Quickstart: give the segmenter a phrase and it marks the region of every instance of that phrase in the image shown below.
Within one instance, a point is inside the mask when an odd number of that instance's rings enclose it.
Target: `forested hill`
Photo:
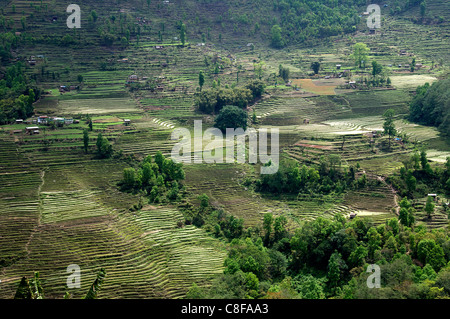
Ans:
[[[294,44],[313,44],[320,38],[351,33],[363,28],[367,29],[362,14],[367,8],[367,4],[378,1],[355,0],[258,0],[252,1],[230,0],[171,0],[167,1],[155,0],[112,0],[100,1],[84,0],[76,2],[82,9],[82,28],[63,41],[67,45],[80,39],[82,34],[86,42],[86,32],[94,31],[103,45],[123,44],[124,37],[128,40],[137,36],[151,35],[155,40],[177,36],[182,22],[186,24],[188,41],[206,40],[216,42],[246,44],[250,42],[270,44],[275,47],[283,47]],[[70,33],[64,26],[68,15],[66,11],[67,3],[60,1],[53,2],[45,1],[30,4],[19,1],[10,1],[1,5],[0,28],[6,31],[16,30],[33,34],[38,42],[64,36]],[[394,1],[379,1],[384,16],[401,14],[411,8],[418,8],[422,0]],[[43,29],[43,24],[50,22],[51,27]],[[43,32],[51,29],[51,33]]]

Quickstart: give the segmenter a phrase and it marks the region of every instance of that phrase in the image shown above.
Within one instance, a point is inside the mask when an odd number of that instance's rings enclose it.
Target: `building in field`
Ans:
[[[129,75],[128,82],[129,83],[133,83],[138,81],[139,79],[137,75],[131,75],[130,77]]]
[[[40,124],[48,124],[49,120],[48,116],[39,116],[37,120],[37,123]]]
[[[41,133],[40,132],[40,131],[39,127],[35,126],[37,127],[26,127],[26,134],[32,135],[37,134]]]

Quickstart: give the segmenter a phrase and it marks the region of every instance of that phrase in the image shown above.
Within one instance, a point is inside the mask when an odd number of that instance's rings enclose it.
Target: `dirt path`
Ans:
[[[33,238],[36,231],[37,231],[41,224],[42,210],[42,205],[41,198],[40,198],[42,186],[44,185],[45,179],[44,181],[45,173],[45,169],[41,171],[40,175],[41,183],[38,188],[37,193],[39,202],[38,209],[38,219],[37,224],[33,229],[31,233],[30,237],[28,241],[25,245],[25,250],[28,256],[30,253],[29,248],[28,248]]]
[[[389,188],[394,195],[395,211],[395,213],[398,217],[399,215],[399,213],[400,207],[398,203],[398,197],[397,193],[393,187],[386,182],[384,177],[382,176],[377,176],[377,179],[380,181]]]

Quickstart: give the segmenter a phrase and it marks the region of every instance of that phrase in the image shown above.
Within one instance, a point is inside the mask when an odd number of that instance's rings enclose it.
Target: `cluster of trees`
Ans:
[[[44,299],[44,291],[41,282],[39,272],[35,272],[33,277],[30,281],[27,277],[22,277],[15,294],[14,299]],[[97,298],[106,276],[106,270],[102,267],[97,274],[97,276],[95,280],[86,294],[83,299],[97,299]],[[66,292],[64,299],[70,299],[71,296],[69,292]]]
[[[225,271],[213,281],[211,288],[201,288],[194,284],[185,297],[190,298],[295,298],[313,299],[334,298],[350,299],[365,298],[402,298],[423,299],[450,298],[450,243],[448,232],[444,230],[427,231],[425,227],[410,228],[401,224],[397,218],[393,218],[378,226],[372,226],[368,220],[357,218],[349,221],[338,214],[333,220],[320,217],[313,221],[306,222],[293,233],[286,231],[286,219],[282,216],[274,218],[271,214],[265,214],[263,226],[244,232],[242,237],[234,239],[230,242],[228,258],[224,261]],[[381,287],[370,289],[367,285],[368,274],[366,270],[374,263],[380,267]]]
[[[427,7],[426,0],[394,0],[391,4],[390,9],[389,11],[391,15],[396,15],[408,10],[409,9],[418,5],[420,5],[420,13],[421,17],[424,17],[427,11]]]
[[[372,60],[370,63],[368,57],[370,50],[368,46],[364,43],[358,42],[353,47],[353,51],[350,57],[354,62],[356,67],[365,69],[371,65],[372,69],[370,78],[362,78],[357,82],[362,83],[368,87],[372,86],[374,87],[378,87],[386,85],[388,86],[391,85],[391,81],[388,75],[388,70],[375,60]]]
[[[273,2],[273,10],[280,14],[279,24],[275,24],[271,30],[271,43],[273,47],[280,48],[286,45],[310,42],[318,38],[322,38],[335,35],[350,33],[356,31],[356,26],[360,20],[357,8],[366,5],[366,1],[362,0],[352,1],[348,0],[342,1],[333,1],[321,2],[313,0],[295,1],[297,0],[282,0]]]
[[[150,202],[157,203],[166,201],[166,199],[171,200],[176,200],[181,197],[180,192],[183,188],[181,182],[186,177],[181,163],[175,163],[172,159],[166,158],[159,150],[153,157],[149,155],[140,163],[137,168],[131,167],[123,169],[123,178],[118,184],[122,191],[131,191],[140,192],[149,197]]]
[[[231,105],[227,105],[221,109],[218,115],[215,119],[215,127],[218,128],[225,134],[227,128],[241,128],[246,131],[247,125],[248,115],[246,111],[236,106]]]
[[[397,174],[388,177],[386,181],[392,184],[392,185],[401,196],[407,196],[408,198],[421,197],[425,196],[430,193],[445,193],[450,195],[450,157],[448,157],[444,167],[438,165],[433,169],[428,161],[426,151],[422,150],[419,154],[418,150],[412,154],[409,159],[403,162],[404,165]]]
[[[332,154],[327,157],[321,156],[319,167],[313,166],[300,165],[297,161],[281,161],[279,169],[275,174],[261,175],[255,184],[258,191],[267,192],[274,194],[307,194],[313,196],[317,194],[327,195],[332,193],[339,194],[348,189],[352,189],[366,186],[367,181],[365,174],[357,180],[355,176],[356,172],[353,166],[344,171],[340,168],[341,161],[339,156]]]
[[[8,62],[12,56],[11,54],[11,50],[17,48],[17,46],[19,42],[19,38],[12,32],[5,32],[1,34],[0,35],[0,60],[3,62]],[[0,26],[2,26],[4,22],[4,17],[0,16]]]
[[[234,105],[241,108],[245,108],[256,99],[260,97],[264,93],[265,85],[261,80],[253,80],[242,87],[230,88],[224,88],[218,87],[205,89],[195,94],[195,106],[201,112],[210,114],[217,113],[226,105]]]
[[[437,81],[432,84],[426,83],[422,86],[420,86],[416,89],[416,93],[410,105],[410,110],[409,119],[414,122],[424,125],[436,126],[440,132],[446,136],[450,136],[450,79],[445,80]]]
[[[111,157],[113,153],[113,149],[111,144],[110,143],[107,138],[103,137],[101,133],[99,133],[97,137],[96,145],[97,151],[97,156],[102,159]],[[85,152],[87,153],[88,146],[89,140],[87,133],[87,131],[83,131],[83,139]]]
[[[284,67],[284,66],[280,64],[279,67],[279,72],[278,76],[282,78],[284,82],[288,82],[290,73],[290,69],[288,67]]]
[[[192,224],[198,227],[202,227],[207,231],[213,234],[217,238],[223,238],[229,241],[242,236],[244,232],[243,225],[245,221],[241,218],[236,218],[235,216],[227,214],[223,209],[217,208],[211,205],[209,197],[204,193],[197,197],[200,202],[199,206],[195,206],[188,202],[181,206],[185,219],[185,224]]]
[[[33,115],[34,113],[33,103],[39,98],[40,90],[32,88],[24,72],[25,66],[20,62],[7,68],[4,78],[0,80],[0,124],[3,124],[19,118],[25,119]]]

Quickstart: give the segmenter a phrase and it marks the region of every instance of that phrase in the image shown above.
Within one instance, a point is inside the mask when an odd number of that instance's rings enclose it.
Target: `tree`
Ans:
[[[22,30],[26,30],[26,17],[22,17],[21,20]]]
[[[445,266],[446,262],[445,255],[441,246],[434,241],[436,240],[430,239],[422,239],[417,245],[417,255],[419,260],[424,264],[430,264],[437,273],[441,268]]]
[[[280,63],[279,68],[279,75],[286,83],[289,79],[289,74],[290,72],[289,68],[285,67],[283,67]]]
[[[327,275],[326,275],[329,281],[330,285],[330,287],[335,288],[337,287],[343,278],[343,272],[348,268],[343,259],[341,254],[339,252],[335,251],[331,256],[328,263],[327,271]]]
[[[220,129],[221,131],[225,133],[227,128],[241,128],[246,131],[247,125],[247,118],[248,116],[246,111],[236,106],[230,105],[226,105],[228,106],[223,107],[219,113],[215,120],[215,127]]]
[[[133,168],[125,168],[123,172],[123,184],[125,189],[133,189],[135,185],[136,181],[136,170]]]
[[[399,222],[405,226],[410,227],[414,224],[415,220],[414,213],[415,215],[415,210],[412,206],[410,201],[405,197],[399,203],[400,208],[399,213]]]
[[[326,296],[324,292],[324,284],[322,279],[319,279],[311,275],[303,275],[295,278],[295,288],[300,294],[303,299],[325,299]]]
[[[425,207],[425,211],[427,214],[427,216],[430,220],[433,213],[435,208],[435,204],[433,202],[433,198],[430,196],[428,196]]]
[[[415,177],[413,175],[411,170],[408,170],[407,176],[405,181],[407,186],[408,191],[411,195],[416,189],[417,185],[417,181]]]
[[[88,131],[89,130],[85,129],[83,131],[83,140],[85,153],[87,154],[88,152],[89,138]]]
[[[183,46],[185,45],[186,39],[186,27],[184,23],[181,24],[180,33],[180,39]]]
[[[15,294],[14,299],[31,299],[32,294],[31,289],[30,283],[26,277],[22,277],[22,278],[17,289]]]
[[[265,90],[265,85],[263,81],[259,80],[253,80],[246,84],[245,88],[249,89],[252,93],[253,98],[255,99],[261,97]]]
[[[40,281],[39,276],[39,272],[35,272],[34,275],[33,279],[29,281],[26,277],[23,277],[20,282],[18,288],[14,297],[14,299],[42,299],[44,298],[43,294],[43,290]]]
[[[391,148],[391,136],[395,135],[396,134],[396,130],[393,117],[394,117],[395,113],[396,112],[392,109],[389,109],[384,112],[383,117],[385,121],[384,122],[383,127],[385,134],[388,134],[389,138],[389,148]]]
[[[97,275],[97,276],[94,282],[91,286],[88,292],[84,298],[85,299],[96,299],[98,295],[98,293],[104,281],[104,279],[106,275],[106,271],[102,268],[101,268]]]
[[[205,82],[204,74],[203,71],[200,71],[199,74],[199,81],[200,91],[201,91],[203,86]]]
[[[84,79],[83,75],[79,74],[77,77],[78,82],[81,83],[82,83]]]
[[[155,178],[155,174],[152,168],[152,164],[150,162],[146,162],[142,167],[142,184],[144,187],[148,186],[151,182],[153,183]]]
[[[191,287],[186,294],[185,298],[188,299],[204,299],[205,297],[205,293],[202,288],[201,288],[195,283],[193,283]]]
[[[383,68],[381,64],[380,65],[377,61],[373,60],[375,61],[372,61],[372,76],[374,77],[382,72]]]
[[[202,193],[204,194],[198,196],[198,198],[200,201],[200,206],[202,210],[204,210],[209,207],[209,198],[206,194]]]
[[[265,244],[268,245],[270,240],[270,236],[272,231],[273,215],[270,213],[266,213],[265,215],[264,213],[263,228],[265,231]]]
[[[318,74],[320,69],[321,64],[319,63],[321,62],[316,61],[314,62],[312,62],[310,68],[311,66],[311,68],[314,72],[314,74]]]
[[[96,144],[97,148],[97,154],[99,158],[109,158],[112,154],[113,153],[112,146],[109,142],[107,138],[102,137],[102,135],[100,132],[98,135]]]
[[[276,217],[274,223],[274,240],[277,241],[284,237],[286,233],[286,228],[285,228],[287,224],[287,220],[285,216],[281,215],[281,216]]]
[[[278,25],[274,25],[271,30],[271,43],[272,47],[277,48],[282,48],[284,45],[284,41],[282,37],[282,30],[280,26]]]
[[[94,23],[97,21],[98,17],[98,16],[95,10],[92,10],[91,12],[91,16]]]
[[[362,67],[363,60],[366,64],[368,57],[369,49],[366,44],[362,43],[356,43],[353,47],[353,53],[351,56],[355,62],[355,65],[359,66],[359,68],[363,68]]]
[[[162,170],[164,159],[165,161],[165,158],[161,151],[158,150],[154,157],[154,161],[158,166],[160,171]]]
[[[424,18],[426,14],[427,8],[427,4],[425,0],[421,2],[420,5],[420,14],[422,18]]]

